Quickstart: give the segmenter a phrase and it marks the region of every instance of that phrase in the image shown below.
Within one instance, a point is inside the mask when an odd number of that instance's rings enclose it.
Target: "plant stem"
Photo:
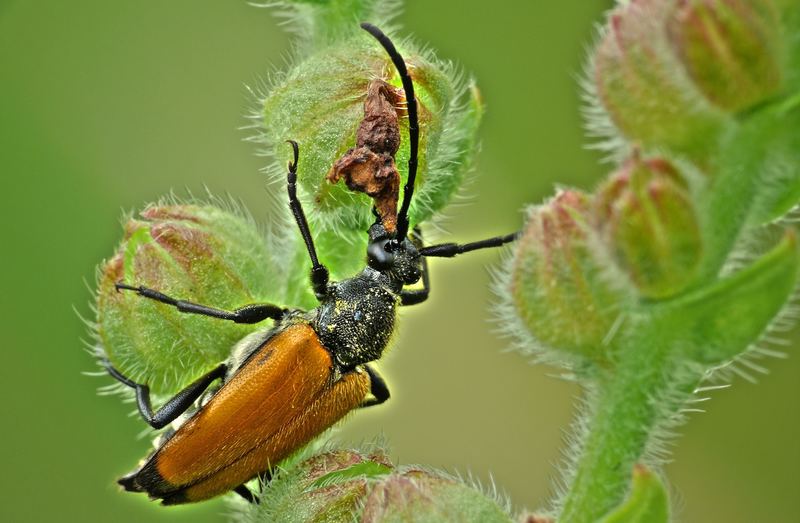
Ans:
[[[660,343],[638,337],[625,344],[619,358],[619,367],[601,381],[595,396],[588,433],[583,441],[581,455],[571,487],[564,504],[559,521],[566,523],[594,522],[621,503],[629,486],[632,469],[643,453],[653,430],[661,419],[660,405],[671,387],[669,370],[673,364],[668,343]]]

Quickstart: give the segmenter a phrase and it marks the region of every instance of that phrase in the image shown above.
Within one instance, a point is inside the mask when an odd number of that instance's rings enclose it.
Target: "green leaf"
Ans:
[[[754,150],[763,151],[763,159],[758,171],[759,179],[758,191],[749,220],[751,224],[758,225],[779,219],[800,203],[800,104],[800,93],[794,94],[766,109],[770,114],[763,127],[763,142],[757,144]]]
[[[690,358],[701,363],[716,365],[729,360],[746,350],[750,344],[756,341],[786,302],[796,285],[800,260],[796,235],[788,230],[781,242],[772,250],[747,267],[724,279],[672,303],[666,314],[658,318],[660,325],[674,325],[672,332],[681,332]]]
[[[632,487],[627,500],[617,508],[601,520],[601,523],[666,523],[669,519],[669,503],[667,493],[658,476],[642,466],[635,466],[633,475]]]
[[[359,477],[370,478],[376,478],[388,474],[392,472],[392,468],[384,464],[372,461],[365,461],[353,465],[347,468],[331,472],[315,480],[308,488],[311,489],[322,488],[340,482],[345,481]]]

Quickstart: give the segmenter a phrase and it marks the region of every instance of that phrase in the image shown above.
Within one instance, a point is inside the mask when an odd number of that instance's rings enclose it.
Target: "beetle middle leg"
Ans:
[[[260,504],[260,496],[253,493],[253,491],[244,483],[233,489],[234,492],[249,502],[255,504]],[[263,472],[256,477],[259,481],[259,494],[264,492],[272,478],[272,469],[268,469]]]
[[[390,393],[385,381],[376,370],[367,365],[364,365],[364,369],[370,377],[370,393],[372,394],[373,398],[363,401],[359,407],[359,408],[363,408],[381,404],[388,400],[390,397]]]
[[[242,484],[233,489],[233,493],[234,492],[243,498],[247,501],[253,504],[259,504],[259,498],[244,484]]]
[[[172,422],[185,412],[203,393],[214,380],[224,377],[228,366],[222,364],[199,378],[179,392],[155,412],[152,411],[149,386],[136,383],[122,374],[108,362],[104,362],[105,367],[110,375],[128,387],[135,389],[138,409],[144,420],[155,429],[160,429]]]
[[[174,298],[164,294],[156,290],[141,286],[134,286],[119,282],[114,285],[117,290],[130,290],[135,292],[140,296],[173,306],[180,312],[197,314],[244,324],[253,324],[269,319],[280,320],[288,310],[272,304],[250,304],[231,311],[224,310]]]

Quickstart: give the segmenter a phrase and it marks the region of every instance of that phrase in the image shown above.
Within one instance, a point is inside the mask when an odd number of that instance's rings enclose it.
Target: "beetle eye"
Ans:
[[[386,247],[390,240],[382,240],[380,241],[369,243],[367,250],[368,264],[373,269],[381,271],[391,268],[394,264],[395,256],[394,252],[390,252]]]

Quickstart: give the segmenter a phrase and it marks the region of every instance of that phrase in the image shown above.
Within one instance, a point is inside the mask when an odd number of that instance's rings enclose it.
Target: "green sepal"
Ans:
[[[625,502],[602,519],[599,523],[668,523],[670,513],[668,496],[665,488],[658,476],[642,466],[635,466],[632,483],[628,497]]]
[[[680,336],[687,358],[708,365],[718,365],[730,360],[743,352],[759,338],[790,297],[797,283],[800,260],[796,235],[793,231],[788,231],[777,246],[747,267],[722,280],[672,302],[666,309],[656,314],[656,322],[661,325],[673,325],[672,332]],[[669,332],[663,328],[660,332]]]

